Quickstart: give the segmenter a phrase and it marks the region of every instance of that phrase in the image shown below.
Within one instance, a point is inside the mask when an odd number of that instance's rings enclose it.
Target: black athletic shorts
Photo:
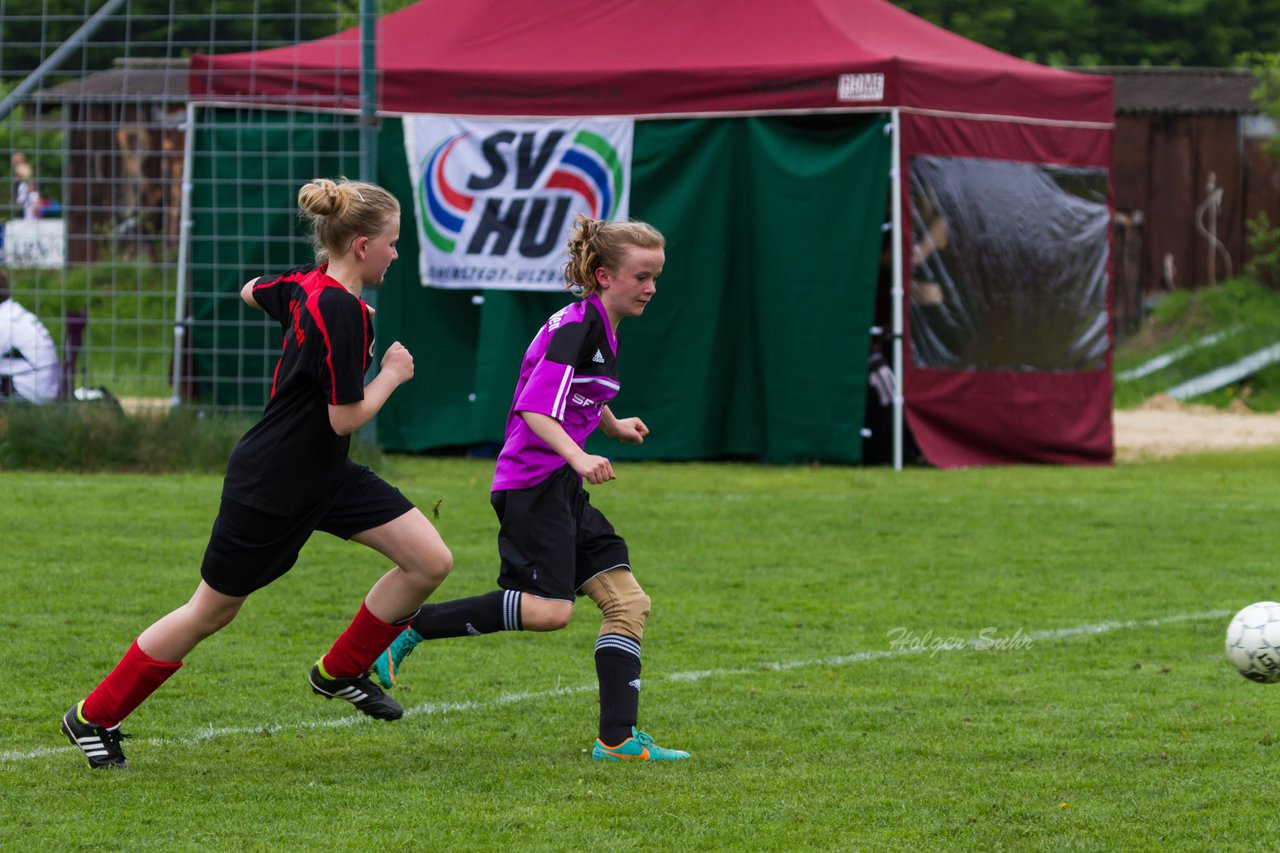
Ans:
[[[345,539],[398,518],[415,507],[409,500],[367,468],[347,460],[340,482],[325,499],[313,504],[300,515],[279,517],[223,497],[202,564],[201,575],[208,585],[217,591],[231,596],[244,596],[267,585],[287,572],[294,564],[302,547],[314,531],[320,530]]]
[[[566,465],[539,484],[528,488],[496,491],[491,494],[491,502],[500,521],[498,547],[501,564],[498,584],[501,588],[526,592],[545,598],[573,601],[585,583],[598,574],[616,568],[630,568],[628,547],[602,513],[591,505],[579,475]]]

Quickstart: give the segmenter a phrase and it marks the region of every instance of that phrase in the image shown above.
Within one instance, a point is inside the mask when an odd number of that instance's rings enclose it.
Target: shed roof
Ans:
[[[188,88],[188,60],[183,60],[151,59],[115,59],[114,67],[44,89],[32,94],[30,99],[37,102],[100,101],[144,100],[174,103],[186,103]]]
[[[1229,68],[1131,67],[1100,67],[1077,70],[1108,74],[1113,77],[1115,89],[1115,109],[1117,114],[1158,113],[1205,113],[1250,114],[1260,112],[1251,95],[1259,82],[1250,70]]]
[[[30,106],[24,113],[21,124],[26,130],[69,130],[72,126],[72,116],[63,108],[69,105],[92,105],[114,109],[118,104],[138,108],[148,108],[154,124],[173,127],[184,119],[188,92],[188,61],[184,59],[156,59],[116,58],[113,67],[31,93],[24,101]],[[75,118],[74,124],[82,128],[86,127],[84,115]]]

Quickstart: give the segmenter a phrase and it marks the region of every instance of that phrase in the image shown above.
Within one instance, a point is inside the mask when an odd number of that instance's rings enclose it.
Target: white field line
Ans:
[[[647,680],[663,683],[688,683],[712,678],[754,675],[771,671],[779,672],[818,666],[841,666],[917,654],[933,654],[975,650],[983,640],[978,639],[959,643],[946,642],[903,644],[895,648],[819,658],[754,664],[750,666],[683,672]],[[294,721],[284,724],[216,728],[212,726],[181,737],[131,740],[132,745],[192,745],[223,737],[338,728],[378,723],[367,716],[353,714],[336,718]],[[505,694],[490,699],[424,703],[405,708],[405,717],[424,715],[429,716],[481,711],[523,702],[584,693],[598,689],[595,683],[587,685]],[[1051,641],[1086,635],[1096,635],[1131,629],[1157,627],[1174,623],[1222,619],[1231,615],[1233,611],[1213,610],[1154,619],[1106,622],[1021,634],[1024,642]],[[25,751],[0,752],[0,762],[13,762],[44,757],[75,750],[68,744],[60,747],[48,747]],[[1009,639],[992,636],[997,642]]]

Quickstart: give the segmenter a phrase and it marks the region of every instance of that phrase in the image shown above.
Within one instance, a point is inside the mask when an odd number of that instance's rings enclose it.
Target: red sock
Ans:
[[[182,666],[182,662],[167,662],[154,659],[142,651],[135,640],[117,666],[95,689],[85,700],[81,712],[82,716],[90,722],[110,729],[117,725]]]
[[[404,629],[406,623],[389,624],[375,617],[362,602],[358,612],[350,625],[336,641],[321,662],[324,672],[331,677],[352,677],[366,673],[376,659]]]

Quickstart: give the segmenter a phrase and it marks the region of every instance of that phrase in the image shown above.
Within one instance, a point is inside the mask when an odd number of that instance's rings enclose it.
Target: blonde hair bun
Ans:
[[[373,237],[380,233],[392,216],[398,216],[401,208],[396,197],[383,188],[371,183],[349,180],[345,177],[336,182],[325,178],[317,178],[301,187],[298,193],[298,202],[303,218],[311,226],[317,262],[323,262],[333,256],[345,254],[357,236]]]
[[[298,202],[301,209],[310,214],[321,217],[340,216],[350,204],[350,192],[348,187],[339,185],[330,179],[319,178],[303,186],[298,193]]]

